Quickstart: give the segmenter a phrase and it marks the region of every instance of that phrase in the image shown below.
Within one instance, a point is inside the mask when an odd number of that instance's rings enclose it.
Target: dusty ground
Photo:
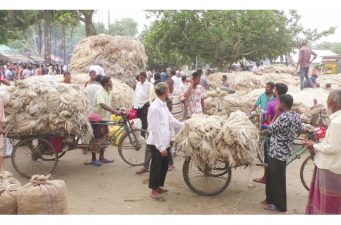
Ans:
[[[59,162],[52,179],[64,179],[67,185],[69,201],[69,210],[70,214],[275,214],[277,213],[267,211],[262,208],[259,202],[265,198],[264,190],[265,186],[257,183],[254,187],[249,187],[250,181],[249,170],[243,168],[233,169],[231,182],[227,189],[219,195],[214,197],[208,197],[200,196],[191,191],[186,185],[182,176],[182,165],[184,160],[181,156],[175,157],[175,163],[176,169],[168,173],[165,187],[171,190],[166,196],[167,202],[158,202],[149,198],[149,190],[145,181],[149,174],[135,175],[136,167],[132,167],[124,163],[118,154],[116,148],[110,147],[106,155],[108,158],[113,155],[115,160],[115,164],[108,164],[98,167],[83,164],[91,155],[85,155],[79,150],[74,150],[66,154]],[[299,174],[299,169],[304,157],[288,165],[287,173],[288,214],[303,214],[307,200],[308,193],[304,188],[300,181]],[[9,159],[5,160],[5,169],[13,172],[18,179],[24,184],[29,180],[21,177],[15,172]],[[262,173],[262,168],[255,168],[253,171],[253,177],[259,177]]]

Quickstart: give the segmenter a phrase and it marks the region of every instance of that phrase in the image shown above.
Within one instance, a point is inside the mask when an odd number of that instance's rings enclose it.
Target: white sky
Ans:
[[[341,15],[339,5],[340,0],[281,0],[283,1],[275,0],[125,0],[121,1],[115,0],[60,0],[56,1],[36,0],[25,1],[21,0],[15,0],[7,1],[1,0],[0,9],[31,9],[35,10],[40,9],[96,9],[104,13],[95,17],[97,21],[107,22],[107,13],[110,8],[111,20],[119,19],[123,17],[130,17],[137,21],[139,25],[139,33],[143,30],[144,25],[148,24],[144,14],[143,9],[280,9],[284,10],[293,9],[297,9],[302,16],[301,22],[304,27],[316,28],[322,30],[332,26],[336,26],[340,25],[335,34],[321,40],[324,41],[341,42]]]
[[[331,35],[320,40],[319,42],[325,41],[336,42],[341,42],[341,13],[337,13],[337,11],[324,10],[310,9],[301,9],[297,11],[301,16],[301,23],[304,27],[313,29],[316,28],[320,31],[327,29],[332,26],[336,26],[337,28],[335,34]],[[133,9],[129,10],[110,10],[111,20],[113,22],[120,19],[124,17],[128,17],[134,19],[138,24],[138,29],[140,33],[143,30],[145,25],[149,25],[151,21],[146,19],[144,11],[141,9]],[[98,10],[94,20],[107,24],[108,20],[108,10]]]

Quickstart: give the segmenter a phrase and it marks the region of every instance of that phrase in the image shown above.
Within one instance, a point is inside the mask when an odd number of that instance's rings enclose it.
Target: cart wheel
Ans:
[[[205,166],[205,168],[198,168],[190,158],[186,158],[183,165],[183,175],[185,182],[190,189],[196,193],[200,195],[207,196],[213,196],[217,195],[225,190],[230,183],[232,174],[231,169],[226,162],[222,161],[218,161],[214,167]]]
[[[46,139],[40,138],[30,138],[19,141],[14,147],[11,159],[13,166],[18,173],[23,176],[27,178],[31,178],[31,176],[38,174],[46,175],[53,172],[57,166],[58,160],[58,156],[54,148]]]
[[[301,166],[300,173],[300,178],[302,183],[305,188],[305,189],[309,191],[311,182],[312,182],[313,175],[315,167],[315,165],[314,163],[311,155],[309,155],[303,162]]]
[[[58,153],[58,159],[59,159],[65,155],[67,151],[63,151],[63,152]]]
[[[118,146],[118,150],[119,154],[123,161],[130,165],[135,166],[139,166],[143,164],[145,156],[145,152],[146,142],[148,136],[148,132],[145,130],[141,129],[137,129],[133,128],[130,132],[125,134],[122,138],[122,140]],[[141,132],[145,133],[145,137],[141,136]]]

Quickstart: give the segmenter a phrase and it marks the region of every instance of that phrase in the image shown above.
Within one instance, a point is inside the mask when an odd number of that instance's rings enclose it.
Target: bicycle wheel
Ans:
[[[67,151],[63,151],[59,153],[58,154],[58,159],[59,159],[65,155]]]
[[[257,157],[261,163],[264,163],[264,153],[265,155],[264,151],[266,138],[263,137],[259,139],[258,145],[256,150],[257,154]]]
[[[303,162],[300,169],[300,178],[302,183],[305,188],[305,189],[309,191],[313,176],[315,165],[313,161],[312,157],[311,155],[307,157]]]
[[[143,164],[145,155],[146,139],[147,141],[148,134],[146,130],[134,128],[135,129],[132,129],[122,137],[122,139],[119,145],[118,146],[118,150],[119,154],[123,161],[130,165],[135,166],[139,166]],[[141,132],[145,132],[145,137],[141,136]]]
[[[186,158],[183,165],[183,174],[184,180],[187,186],[194,192],[200,195],[207,196],[213,196],[217,195],[225,190],[230,183],[232,174],[231,169],[226,162],[220,161],[213,167],[204,166],[206,168],[200,168],[195,166],[191,158]]]
[[[31,176],[38,174],[46,175],[52,173],[55,169],[57,165],[58,161],[58,156],[54,148],[46,139],[40,138],[30,138],[19,141],[14,147],[11,160],[14,168],[19,174],[27,178],[31,178]]]

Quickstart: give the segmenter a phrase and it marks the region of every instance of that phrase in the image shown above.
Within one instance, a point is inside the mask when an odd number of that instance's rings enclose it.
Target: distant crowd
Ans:
[[[28,77],[38,75],[49,75],[64,74],[67,70],[67,66],[65,65],[51,64],[36,64],[30,63],[26,64],[22,63],[7,63],[0,65],[0,74],[1,78],[10,81],[28,78]]]

